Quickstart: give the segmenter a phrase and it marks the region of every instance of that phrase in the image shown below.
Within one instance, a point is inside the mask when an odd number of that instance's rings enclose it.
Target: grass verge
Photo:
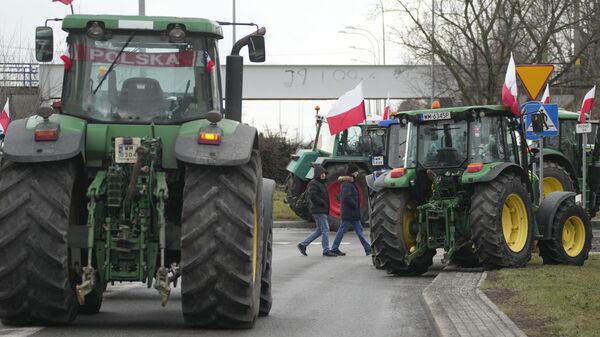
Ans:
[[[487,296],[518,325],[529,337],[555,336],[574,337],[600,337],[600,255],[591,255],[583,267],[559,265],[543,265],[541,257],[534,256],[526,268],[512,269],[505,269],[488,272],[488,277],[481,287]]]
[[[278,189],[275,192],[273,207],[273,219],[277,221],[278,220],[302,220],[294,212],[289,206],[288,204],[284,203],[285,196],[285,192]]]

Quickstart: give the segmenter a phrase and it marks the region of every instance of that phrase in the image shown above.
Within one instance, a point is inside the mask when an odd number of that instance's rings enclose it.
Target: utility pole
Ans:
[[[434,69],[435,61],[435,55],[434,51],[435,47],[435,41],[434,43],[435,37],[435,0],[431,0],[431,22],[432,26],[431,37],[431,68],[430,72],[431,78],[431,96],[430,105],[432,104],[435,98],[435,73]]]
[[[233,38],[232,45],[235,44],[236,40],[236,24],[235,26],[236,20],[236,0],[232,0],[232,5],[233,3],[232,9],[233,7],[233,14],[232,12],[233,19],[232,21],[234,25],[233,26]]]
[[[383,47],[382,56],[382,64],[385,65],[386,63],[386,50],[385,43],[386,38],[385,31],[385,26],[384,9],[382,0],[380,0],[381,9],[382,19],[382,49]]]
[[[145,0],[139,0],[139,15],[141,16],[145,16]]]

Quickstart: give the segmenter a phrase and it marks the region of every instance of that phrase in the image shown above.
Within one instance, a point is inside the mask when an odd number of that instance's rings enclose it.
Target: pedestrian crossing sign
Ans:
[[[529,140],[539,140],[539,136],[548,137],[558,136],[559,132],[558,109],[558,104],[544,104],[534,101],[525,103],[522,110],[525,110],[525,115],[526,137]],[[534,132],[532,125],[533,114],[540,114],[541,116],[543,127],[543,131],[538,133]]]

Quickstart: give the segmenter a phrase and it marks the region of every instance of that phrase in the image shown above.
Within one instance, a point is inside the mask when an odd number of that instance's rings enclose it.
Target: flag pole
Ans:
[[[72,3],[70,5],[71,13],[74,14],[74,11]]]
[[[582,136],[582,206],[585,210],[586,208],[586,182],[587,168],[586,157],[587,137],[587,133],[583,133]]]

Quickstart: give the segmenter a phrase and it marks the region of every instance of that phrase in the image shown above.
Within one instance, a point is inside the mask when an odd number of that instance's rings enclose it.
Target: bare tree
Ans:
[[[408,48],[413,62],[429,62],[432,53],[447,73],[445,79],[435,81],[440,90],[454,90],[464,104],[485,104],[500,103],[500,90],[511,51],[517,63],[552,63],[556,65],[552,81],[563,84],[579,77],[573,76],[574,68],[579,66],[581,57],[599,41],[600,26],[595,19],[599,12],[598,6],[586,5],[580,7],[580,0],[436,0],[435,13],[431,12],[430,1],[415,0],[411,1],[397,0],[397,5],[388,11],[396,12],[407,24],[393,28],[396,42]],[[435,17],[435,33],[432,29],[431,14]],[[577,48],[575,48],[575,35],[577,35]]]

